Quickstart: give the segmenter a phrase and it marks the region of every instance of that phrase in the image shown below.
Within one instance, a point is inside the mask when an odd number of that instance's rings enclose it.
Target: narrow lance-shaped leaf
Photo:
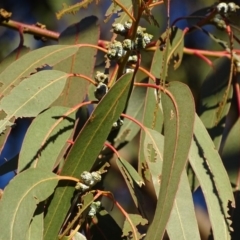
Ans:
[[[113,2],[109,7],[105,15],[106,17],[106,21],[108,21],[108,20],[113,14],[117,13],[118,15],[118,16],[115,20],[116,23],[122,23],[122,25],[125,21],[129,20],[129,17],[115,1],[113,0]],[[129,0],[122,0],[118,1],[124,8],[128,10],[129,14],[130,13],[133,11],[131,10],[135,10],[135,18],[136,16],[136,7],[137,1],[133,1],[133,2]],[[134,2],[135,4],[132,3]]]
[[[39,239],[43,239],[43,231],[44,227],[43,223],[44,215],[44,202],[38,204],[36,211],[35,209],[34,215],[30,223],[30,225],[26,236],[26,240]]]
[[[141,231],[140,231],[133,229],[137,232],[133,233],[132,227],[127,219],[126,219],[123,226],[123,236],[125,236],[131,239],[132,239],[136,239],[132,237],[132,235],[137,235],[138,239],[142,239],[143,235],[142,233],[141,235]],[[140,227],[145,225],[148,224],[148,220],[137,214],[128,214],[129,219],[136,229],[138,228],[136,227]],[[131,238],[130,237],[131,235]]]
[[[231,229],[231,222],[229,214],[230,208],[235,206],[231,185],[228,176],[224,167],[221,159],[208,133],[203,124],[196,114],[195,120],[194,131],[194,140],[192,144],[189,156],[189,160],[192,167],[197,177],[205,197],[206,202],[208,210],[209,217],[211,222],[214,239],[224,240],[231,239],[230,233]]]
[[[5,58],[3,60],[0,64],[0,73],[4,71],[11,63],[15,61],[19,58],[24,55],[31,50],[28,47],[24,46],[20,46],[18,47],[14,50]]]
[[[162,99],[164,118],[164,133],[165,137],[164,142],[164,150],[161,186],[154,218],[152,223],[146,235],[146,239],[162,239],[174,202],[181,176],[186,164],[187,160],[193,133],[194,113],[195,115],[194,101],[190,90],[185,84],[178,82],[171,82],[166,90],[168,92],[162,94]]]
[[[28,51],[29,53],[30,49],[24,46],[19,46],[14,50],[5,58],[3,60],[0,64],[0,73],[2,73],[11,63],[27,53]],[[0,136],[0,152],[1,154],[3,147],[4,149],[5,142],[10,132],[11,128],[9,127],[8,127],[4,135],[2,133]],[[0,111],[0,119],[4,119],[5,115],[6,114],[2,111]]]
[[[160,75],[160,79],[165,83],[168,73],[168,64],[169,66],[171,60],[173,60],[174,64],[174,69],[177,69],[180,65],[182,60],[184,43],[183,41],[184,36],[183,31],[178,28],[174,26],[172,27],[167,29],[166,32],[161,35],[160,40],[158,43],[163,49],[162,54],[163,54],[161,66],[157,66],[161,69]]]
[[[238,118],[238,119],[232,127],[228,135],[223,148],[222,153],[222,159],[225,167],[228,173],[229,178],[230,178],[232,186],[234,186],[236,190],[240,190],[239,174],[240,168],[239,169],[240,149],[240,141],[238,141],[239,137],[240,129],[240,118]]]
[[[56,107],[52,107],[39,115],[35,118],[30,126],[27,131],[24,139],[19,157],[18,164],[18,172],[20,172],[27,168],[32,167],[40,167],[48,171],[52,171],[57,158],[68,139],[69,139],[73,129],[75,121],[73,114],[65,118],[54,128],[52,132],[49,132],[56,121],[64,115],[69,109],[69,108],[57,106]],[[47,134],[49,134],[49,136],[43,146],[41,146]]]
[[[145,134],[141,137],[143,137],[143,150],[144,156],[148,165],[151,176],[151,177],[155,191],[157,196],[159,195],[160,183],[162,171],[163,153],[164,139],[163,135],[158,132],[154,130],[149,128],[145,128]]]
[[[48,198],[53,192],[58,182],[57,175],[50,172],[42,171],[42,169],[29,169],[16,176],[5,189],[3,196],[0,202],[0,219],[1,239],[15,240],[16,239],[21,240],[25,240],[26,236],[29,226],[31,220],[34,212],[38,204]],[[9,204],[11,205],[9,208]]]
[[[4,111],[7,115],[4,120],[0,120],[0,132],[3,132],[7,126],[12,124],[10,121],[12,117],[18,118],[19,117],[34,117],[42,111],[51,105],[61,93],[65,85],[68,75],[62,72],[54,70],[45,70],[37,73],[24,80],[15,88],[11,92],[11,93],[3,98],[0,103],[0,109]]]
[[[89,119],[79,134],[66,160],[66,162],[61,173],[63,175],[68,175],[76,177],[79,177],[83,171],[90,171],[96,160],[98,155],[101,150],[108,135],[112,128],[112,124],[116,121],[124,109],[125,107],[131,83],[132,74],[127,74],[118,80],[100,102],[91,115]],[[54,239],[57,235],[66,214],[70,206],[70,200],[74,191],[73,187],[69,185],[65,187],[57,188],[53,200],[52,200],[45,219],[45,228],[44,237],[47,239]]]
[[[133,89],[131,96],[128,103],[126,114],[139,121],[141,121],[143,117],[144,109],[144,104],[147,102],[146,97],[146,93],[148,89],[143,87],[134,86]],[[114,140],[114,145],[117,149],[119,145],[127,144],[126,143],[131,141],[139,132],[140,128],[137,124],[130,120],[125,118],[124,123],[119,132],[117,136]],[[149,62],[152,58],[152,54],[150,54],[146,51],[147,52],[141,52],[141,67],[144,68],[148,68],[149,66]],[[146,82],[148,77],[145,72],[141,71],[137,71],[134,81],[136,83],[144,83]]]
[[[20,82],[24,77],[28,77],[31,73],[36,72],[36,69],[41,67],[47,64],[47,65],[52,66],[61,61],[76,53],[79,47],[74,45],[56,45],[52,46],[48,46],[30,52],[26,54],[22,57],[8,66],[0,75],[0,82],[3,84],[0,89],[1,96],[7,95],[11,91],[13,87],[20,83]]]
[[[196,218],[194,208],[191,190],[189,185],[187,176],[185,170],[184,170],[182,175],[172,211],[167,225],[167,229],[168,235],[171,240],[178,239],[200,239],[200,237]],[[161,182],[162,166],[163,161],[162,156],[163,148],[164,136],[157,132],[151,129],[147,129],[149,133],[145,135],[144,148],[145,155],[147,160],[155,190],[157,197],[159,194],[160,186]]]
[[[97,24],[98,18],[94,16],[90,16],[85,18],[78,23],[74,24],[70,26],[64,31],[60,34],[59,39],[59,43],[62,44],[88,44],[97,45],[99,38],[99,25]],[[97,53],[97,49],[88,47],[82,47],[72,56],[55,65],[53,69],[63,71],[67,73],[77,73],[85,75],[89,77],[92,75],[95,63],[95,56]],[[72,107],[81,102],[85,99],[89,82],[82,78],[76,77],[69,77],[64,89],[61,95],[54,103],[54,105],[59,105],[63,106]]]
[[[143,214],[144,210],[141,203],[142,203],[143,195],[140,189],[140,188],[144,183],[143,179],[141,177],[138,173],[133,167],[132,165],[125,160],[121,158],[120,160],[120,158],[115,160],[119,169],[124,179],[132,198],[135,205]]]
[[[89,3],[90,4],[95,0],[84,0],[82,1],[72,5],[68,5],[65,3],[62,4],[62,9],[57,12],[56,15],[56,16],[58,20],[62,18],[65,14],[75,14],[82,9],[85,9],[89,7]]]
[[[226,115],[227,115],[231,105],[231,100],[233,92],[232,86],[228,95],[229,96],[225,96],[225,92],[226,90],[230,72],[230,62],[228,58],[222,58],[215,61],[215,65],[214,70],[211,70],[204,82],[201,89],[201,100],[200,115],[201,119],[213,140],[217,149],[219,150],[223,134],[222,135],[225,125],[226,119]],[[225,106],[219,106],[224,97],[227,97],[228,99]],[[221,119],[219,119],[218,113],[220,108],[224,108],[221,115]]]
[[[187,175],[185,170],[184,170],[180,181],[179,186],[174,204],[167,227],[167,231],[168,235],[171,240],[178,240],[182,239],[184,240],[188,239],[201,240],[200,236],[196,217],[194,207],[191,190],[189,184]]]
[[[131,116],[132,117],[137,120],[141,120],[143,113],[143,107],[145,100],[146,89],[139,87],[134,87],[130,98],[129,101],[127,109],[126,114]],[[115,145],[116,147],[120,145],[122,143],[129,142],[136,136],[139,131],[139,126],[130,120],[128,119],[124,119],[124,123],[119,132],[117,137],[115,139]]]
[[[161,107],[160,99],[158,99],[157,94],[155,89],[149,88],[148,87],[145,100],[144,111],[142,119],[142,123],[144,126],[158,131],[161,132],[163,124],[163,115]],[[147,170],[144,154],[144,148],[142,147],[144,143],[144,134],[142,129],[140,134],[139,151],[139,155],[138,172],[140,173],[144,172],[144,177],[148,180],[150,179],[150,175],[148,169]],[[160,75],[162,60],[162,53],[158,48],[154,53],[153,57],[150,71],[152,75],[158,76]],[[149,79],[149,84],[153,83],[153,80]]]

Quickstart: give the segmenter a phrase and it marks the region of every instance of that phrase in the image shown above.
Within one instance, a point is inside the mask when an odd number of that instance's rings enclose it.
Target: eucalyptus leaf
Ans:
[[[192,143],[189,158],[190,163],[197,177],[203,192],[206,202],[208,210],[209,217],[211,222],[214,239],[231,239],[231,221],[229,213],[231,208],[235,206],[234,196],[233,195],[231,185],[227,173],[224,167],[221,159],[208,133],[203,124],[197,115],[195,116],[194,135],[194,140]]]
[[[128,12],[132,12],[133,8],[133,3],[136,3],[134,4],[135,10],[135,18],[136,16],[136,9],[137,11],[136,5],[139,3],[136,1],[125,0],[121,0],[118,2],[122,5],[120,6],[114,1],[112,3],[107,10],[106,15],[105,13],[106,19],[107,21],[112,15],[117,13],[118,14],[118,18],[115,19],[115,22],[118,23],[122,23],[122,25],[125,21],[129,20],[129,16],[122,10],[122,7],[121,6],[124,6],[124,8],[128,10]]]
[[[129,163],[125,160],[121,158],[120,160],[120,158],[115,160],[119,169],[123,177],[128,188],[130,194],[137,209],[141,209],[140,210],[143,214],[144,210],[142,206],[143,204],[143,194],[140,188],[143,184],[144,186],[144,182],[141,177],[136,170],[132,167],[130,163]]]
[[[193,98],[189,88],[185,84],[178,82],[170,82],[167,92],[162,94],[162,99],[164,118],[164,150],[161,182],[161,186],[154,218],[152,223],[149,228],[146,237],[147,240],[160,239],[163,237],[170,214],[173,207],[180,179],[188,158],[188,154],[192,140],[195,109]]]
[[[200,239],[200,237],[197,223],[194,208],[192,196],[186,173],[187,172],[183,171],[179,185],[171,214],[167,226],[167,233],[171,240],[178,239]],[[161,184],[162,167],[163,161],[162,155],[163,151],[164,136],[158,132],[151,129],[147,129],[148,133],[145,137],[144,146],[144,150],[152,178],[152,180],[157,197],[158,196]]]
[[[231,85],[229,93],[225,96],[225,92],[226,90],[230,72],[230,60],[225,57],[219,59],[214,62],[214,70],[211,70],[207,76],[202,86],[201,91],[201,102],[199,114],[201,119],[208,131],[214,142],[217,149],[221,148],[220,147],[224,129],[226,124],[226,117],[230,108],[231,104],[231,100],[233,95],[233,89]],[[227,97],[227,101],[224,107],[220,105],[224,97],[226,97]],[[219,119],[218,113],[220,108],[224,108],[221,115],[221,119]]]
[[[11,63],[27,53],[28,52],[31,50],[25,46],[19,46],[14,50],[5,58],[3,60],[0,64],[0,73],[2,73]],[[1,149],[0,147],[0,152],[2,152],[3,147],[4,149],[5,142],[11,130],[12,129],[8,126],[6,130],[4,136],[2,133],[0,136],[0,143]],[[0,111],[0,119],[6,118],[4,117],[6,116],[5,113],[3,111]]]
[[[37,206],[37,208],[32,219],[30,223],[30,225],[27,233],[26,240],[30,240],[34,239],[35,240],[39,240],[43,239],[43,231],[44,227],[43,223],[44,215],[44,205],[45,204],[41,203]]]
[[[183,171],[179,185],[173,209],[172,210],[169,221],[167,227],[167,233],[171,240],[184,240],[188,239],[201,240],[200,235],[198,227],[198,225],[195,213],[193,201],[191,191],[188,180],[187,176],[186,171]]]
[[[13,87],[17,86],[21,81],[24,77],[28,77],[32,73],[36,72],[36,69],[42,67],[46,65],[52,66],[61,61],[69,57],[78,51],[79,46],[75,45],[55,45],[51,46],[47,46],[30,52],[26,54],[8,66],[0,75],[0,82],[3,84],[0,89],[1,95],[2,96],[9,94]]]
[[[137,228],[139,226],[143,226],[147,224],[149,224],[148,223],[147,219],[141,217],[141,215],[135,214],[128,214],[128,219],[125,220],[123,227],[123,236],[130,238],[131,235],[131,239],[136,239],[134,240],[142,239],[143,236]],[[133,226],[129,223],[129,219],[133,225]],[[136,236],[137,236],[137,238],[133,237]],[[134,225],[134,229],[132,228]]]
[[[145,97],[146,93],[146,89],[138,87],[134,87],[128,105],[127,109],[126,114],[139,121],[142,119],[142,114],[143,116]],[[124,123],[120,130],[116,139],[115,138],[115,143],[119,145],[120,144],[125,142],[129,142],[136,136],[139,131],[139,126],[135,124],[135,123],[128,119],[124,119]]]
[[[161,105],[156,98],[156,94],[155,89],[149,89],[151,88],[147,89],[146,98],[145,102],[144,107],[143,117],[141,122],[146,128],[155,130],[159,132],[161,132],[163,125],[163,113],[161,107]],[[144,147],[143,149],[144,141],[145,137],[143,129],[141,129],[139,147],[139,155],[138,172],[142,174],[142,168],[144,169],[143,173],[145,178],[149,181],[150,177],[148,171],[148,170],[145,165],[146,165],[146,159],[144,155]],[[149,83],[151,83],[151,80],[149,80]],[[146,133],[147,129],[145,129]]]
[[[79,22],[74,24],[70,26],[60,34],[59,39],[59,44],[68,44],[73,46],[77,44],[88,44],[97,45],[98,43],[100,31],[99,30],[99,25],[97,24],[98,18],[94,16],[90,16],[85,18]],[[63,71],[67,73],[76,73],[84,75],[91,78],[95,63],[95,57],[97,53],[97,49],[88,47],[80,47],[77,52],[70,57],[58,63],[54,67],[53,69]],[[79,77],[70,77],[67,81],[66,85],[61,95],[54,103],[54,105],[59,105],[63,106],[72,107],[81,102],[85,99],[89,83],[86,79]]]
[[[84,127],[80,132],[72,148],[68,155],[64,166],[61,175],[66,175],[75,177],[79,177],[83,171],[90,171],[94,164],[103,146],[106,139],[112,128],[113,123],[118,119],[125,107],[131,84],[132,74],[127,74],[120,78],[103,98],[93,112]],[[60,187],[56,189],[53,200],[52,200],[47,212],[45,219],[45,228],[44,237],[47,239],[54,239],[57,235],[66,214],[70,206],[70,202],[75,188],[68,183],[64,187]]]
[[[0,109],[4,111],[7,115],[4,120],[0,120],[0,132],[3,132],[8,125],[13,125],[10,121],[14,116],[15,118],[22,117],[34,117],[38,115],[42,111],[51,105],[57,98],[61,93],[65,85],[68,75],[62,72],[54,70],[45,70],[37,73],[24,80],[16,87],[11,91],[9,95],[5,96],[0,103]]]
[[[64,118],[53,130],[51,130],[52,126],[70,109],[66,107],[52,107],[42,113],[35,118],[30,126],[27,131],[24,139],[19,157],[18,164],[18,173],[29,167],[39,167],[48,171],[52,171],[55,164],[57,158],[61,152],[71,135],[72,134],[75,121],[75,117],[74,114]],[[47,139],[45,140],[46,135],[49,135]],[[41,129],[41,131],[38,130]]]
[[[238,119],[233,126],[230,131],[226,139],[222,152],[222,159],[225,167],[227,171],[232,185],[236,188],[234,189],[240,190],[239,180],[238,179],[239,173],[239,169],[240,149],[240,141],[238,141],[239,137],[240,129],[240,120],[238,117]]]
[[[30,51],[30,49],[28,47],[24,46],[20,46],[18,47],[10,53],[7,57],[2,60],[4,61],[1,61],[0,68],[0,73],[2,73],[12,62],[16,60]]]
[[[35,210],[38,204],[48,198],[53,192],[58,182],[57,175],[50,172],[43,171],[42,169],[28,169],[15,177],[5,189],[2,198],[0,202],[0,219],[1,239],[15,240],[16,239],[21,240],[25,240],[28,229]],[[8,206],[11,204],[11,207]]]

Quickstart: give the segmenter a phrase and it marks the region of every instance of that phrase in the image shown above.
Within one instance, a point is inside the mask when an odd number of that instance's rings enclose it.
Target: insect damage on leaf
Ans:
[[[82,1],[77,3],[73,5],[68,6],[66,3],[62,3],[63,9],[56,13],[56,16],[58,20],[62,18],[64,16],[62,15],[69,14],[75,14],[82,8],[87,8],[89,4],[93,2],[93,0],[84,0]],[[98,2],[98,0],[96,0],[96,5]]]
[[[140,228],[141,230],[141,227],[147,224],[148,224],[148,220],[144,218],[137,214],[128,214],[128,216],[131,222],[135,227],[136,232],[135,234],[137,235],[138,239],[144,239],[142,238],[146,235],[144,234],[142,234]],[[125,236],[129,239],[134,239],[132,235],[133,235],[133,230],[128,220],[125,220],[123,228],[123,236]]]
[[[163,33],[159,40],[160,51],[161,50],[162,50],[164,55],[164,62],[163,66],[167,67],[171,60],[173,60],[174,64],[174,69],[176,69],[180,66],[183,54],[183,50],[184,44],[183,40],[184,36],[184,32],[176,27],[174,26],[170,28],[164,33]],[[166,73],[165,78],[167,75],[167,70],[166,68]]]
[[[150,144],[150,142],[147,146],[148,154],[149,152],[148,157],[148,161],[151,162],[156,162],[157,154],[157,153],[153,145],[154,144]]]
[[[108,22],[111,17],[115,14],[117,14],[117,16],[114,21],[114,23],[122,23],[127,20],[128,20],[130,16],[127,16],[129,15],[125,12],[131,13],[132,9],[132,2],[128,0],[119,0],[117,1],[113,0],[113,2],[108,9],[105,15],[106,19],[105,18],[104,22]]]

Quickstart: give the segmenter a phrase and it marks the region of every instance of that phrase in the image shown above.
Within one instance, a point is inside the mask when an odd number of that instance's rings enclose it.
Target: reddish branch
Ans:
[[[10,28],[19,32],[20,31],[24,34],[31,34],[38,37],[50,39],[57,41],[58,41],[59,35],[61,35],[57,32],[51,31],[47,29],[42,28],[36,25],[25,24],[20,22],[15,21],[8,19],[2,19],[1,14],[0,15],[0,25]],[[230,54],[228,52],[224,51],[210,51],[194,49],[184,48],[183,50],[185,54],[206,56],[217,57],[221,57],[225,56],[230,58]],[[99,40],[99,46],[106,49],[108,44],[108,42],[107,41]],[[147,50],[154,51],[156,50],[156,46],[152,46],[147,49]],[[239,52],[239,50],[234,49],[235,52]]]
[[[44,37],[48,39],[56,40],[57,41],[59,37],[60,34],[56,32],[41,28],[36,26],[37,25],[32,25],[26,24],[19,22],[11,20],[3,20],[5,21],[0,21],[0,25],[13,29],[19,31],[21,28],[23,33],[31,34],[38,37]]]

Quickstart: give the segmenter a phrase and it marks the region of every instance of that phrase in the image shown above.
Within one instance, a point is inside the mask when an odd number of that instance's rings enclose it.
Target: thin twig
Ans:
[[[0,21],[0,25],[10,28],[14,30],[19,31],[19,29],[22,29],[22,32],[25,33],[35,35],[33,36],[43,37],[57,41],[59,37],[60,34],[57,32],[52,31],[45,29],[40,28],[34,25],[26,24],[12,20],[3,20],[5,21]]]

